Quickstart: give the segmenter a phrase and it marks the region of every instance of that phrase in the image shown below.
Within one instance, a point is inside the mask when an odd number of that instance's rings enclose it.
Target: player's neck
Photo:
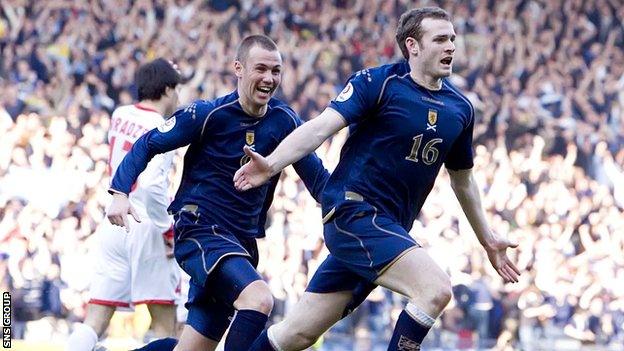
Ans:
[[[264,116],[266,114],[267,110],[267,105],[258,105],[251,103],[247,101],[241,96],[239,99],[239,102],[244,112],[250,116],[259,118]]]
[[[412,79],[419,85],[429,90],[440,90],[442,86],[442,79],[438,77],[435,77],[428,75],[418,68],[422,66],[410,63],[410,75]]]
[[[164,102],[151,100],[142,100],[137,103],[141,108],[155,111],[160,114],[164,116],[165,115],[165,111],[166,109],[164,105]]]

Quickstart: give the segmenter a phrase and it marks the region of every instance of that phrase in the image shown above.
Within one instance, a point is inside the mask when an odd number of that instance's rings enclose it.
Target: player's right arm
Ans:
[[[271,154],[265,158],[252,150],[246,146],[244,150],[251,160],[237,171],[234,177],[235,187],[239,190],[247,190],[261,185],[278,173],[287,166],[301,159],[315,150],[328,138],[346,126],[346,121],[338,112],[328,107],[317,117],[297,128],[285,138]]]
[[[115,225],[124,226],[129,232],[127,214],[131,214],[139,222],[138,216],[130,204],[128,197],[132,187],[151,159],[157,154],[164,153],[189,144],[194,141],[200,139],[202,134],[207,128],[207,117],[211,107],[210,103],[203,101],[197,101],[183,109],[179,110],[161,126],[150,131],[139,138],[117,168],[109,189],[109,193],[113,194],[113,200],[107,212],[107,216],[110,222]]]
[[[234,185],[239,190],[246,190],[263,184],[285,167],[299,160],[318,148],[325,140],[346,126],[357,122],[370,115],[379,101],[384,79],[383,70],[363,70],[353,75],[343,90],[319,116],[303,124],[286,137],[270,155],[265,158],[248,148],[244,152],[252,159],[237,171],[234,177]]]

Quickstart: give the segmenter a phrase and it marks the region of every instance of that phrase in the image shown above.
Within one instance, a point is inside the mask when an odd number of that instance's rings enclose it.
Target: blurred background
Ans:
[[[136,101],[136,93],[132,81],[137,65],[161,56],[176,61],[187,81],[180,96],[182,103],[221,96],[235,89],[232,65],[236,42],[249,33],[265,33],[277,41],[284,58],[284,76],[279,97],[290,103],[305,121],[315,116],[335,97],[353,71],[398,60],[401,56],[393,36],[400,13],[415,6],[438,5],[451,13],[457,34],[453,82],[463,90],[475,106],[475,170],[489,221],[495,231],[520,243],[513,256],[523,273],[519,284],[505,286],[491,268],[450,189],[447,175],[443,170],[411,233],[430,253],[453,280],[454,299],[428,337],[422,350],[624,350],[624,2],[620,0],[518,1],[288,0],[149,0],[1,0],[0,19],[0,289],[12,293],[14,350],[61,350],[73,324],[83,319],[90,276],[90,250],[94,249],[93,235],[109,202],[106,133],[113,108]],[[292,170],[286,170],[278,187],[265,240],[260,240],[261,258],[260,268],[276,298],[272,321],[278,321],[305,289],[308,280],[327,253],[323,243],[320,210]],[[328,332],[316,346],[318,350],[384,350],[394,322],[406,302],[403,298],[378,288],[356,312]],[[104,343],[113,351],[140,344],[150,320],[141,307],[134,313],[116,313]],[[344,134],[323,145],[318,152],[329,169],[335,167]]]

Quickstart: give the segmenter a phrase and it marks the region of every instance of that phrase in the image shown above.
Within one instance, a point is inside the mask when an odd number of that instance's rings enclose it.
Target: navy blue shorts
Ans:
[[[312,278],[306,291],[318,293],[326,293],[340,291],[354,291],[354,304],[360,304],[375,286],[373,282],[393,263],[408,251],[420,246],[401,225],[384,214],[380,212],[373,206],[364,201],[349,200],[342,203],[324,225],[324,233],[325,241],[330,253],[326,260],[321,264]]]
[[[256,240],[252,238],[240,238],[224,230],[216,225],[205,222],[196,210],[192,211],[184,209],[174,215],[175,222],[174,227],[175,240],[174,251],[176,260],[181,267],[191,278],[187,303],[184,306],[190,311],[186,322],[199,333],[213,340],[219,341],[229,324],[230,319],[234,312],[233,304],[245,287],[254,281],[262,279],[255,269],[258,263],[258,252]]]

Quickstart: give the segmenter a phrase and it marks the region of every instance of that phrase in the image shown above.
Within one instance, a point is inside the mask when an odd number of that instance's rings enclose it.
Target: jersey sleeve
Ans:
[[[281,171],[270,179],[265,200],[263,204],[262,209],[259,216],[258,227],[258,237],[265,237],[265,230],[267,219],[267,215],[268,211],[272,204],[274,197],[274,193],[278,182],[281,175]]]
[[[462,132],[452,145],[445,162],[446,168],[453,170],[470,169],[474,166],[473,159],[473,146],[472,144],[473,140],[474,114],[471,106],[469,106],[470,110],[468,113],[468,121],[466,126]]]
[[[292,165],[295,170],[314,199],[321,204],[322,194],[325,186],[330,175],[324,166],[320,158],[315,153],[311,153]]]
[[[128,194],[132,186],[139,176],[145,169],[150,161],[155,155],[167,152],[189,144],[200,138],[204,129],[208,128],[207,118],[213,106],[205,101],[197,101],[184,108],[175,112],[173,116],[166,121],[161,126],[146,133],[138,139],[119,165],[111,182],[110,193],[121,193]]]
[[[385,80],[384,75],[379,70],[371,69],[373,70],[365,69],[352,75],[345,87],[335,99],[330,102],[329,107],[333,109],[342,115],[348,125],[358,122],[374,110],[380,97],[383,84]]]

